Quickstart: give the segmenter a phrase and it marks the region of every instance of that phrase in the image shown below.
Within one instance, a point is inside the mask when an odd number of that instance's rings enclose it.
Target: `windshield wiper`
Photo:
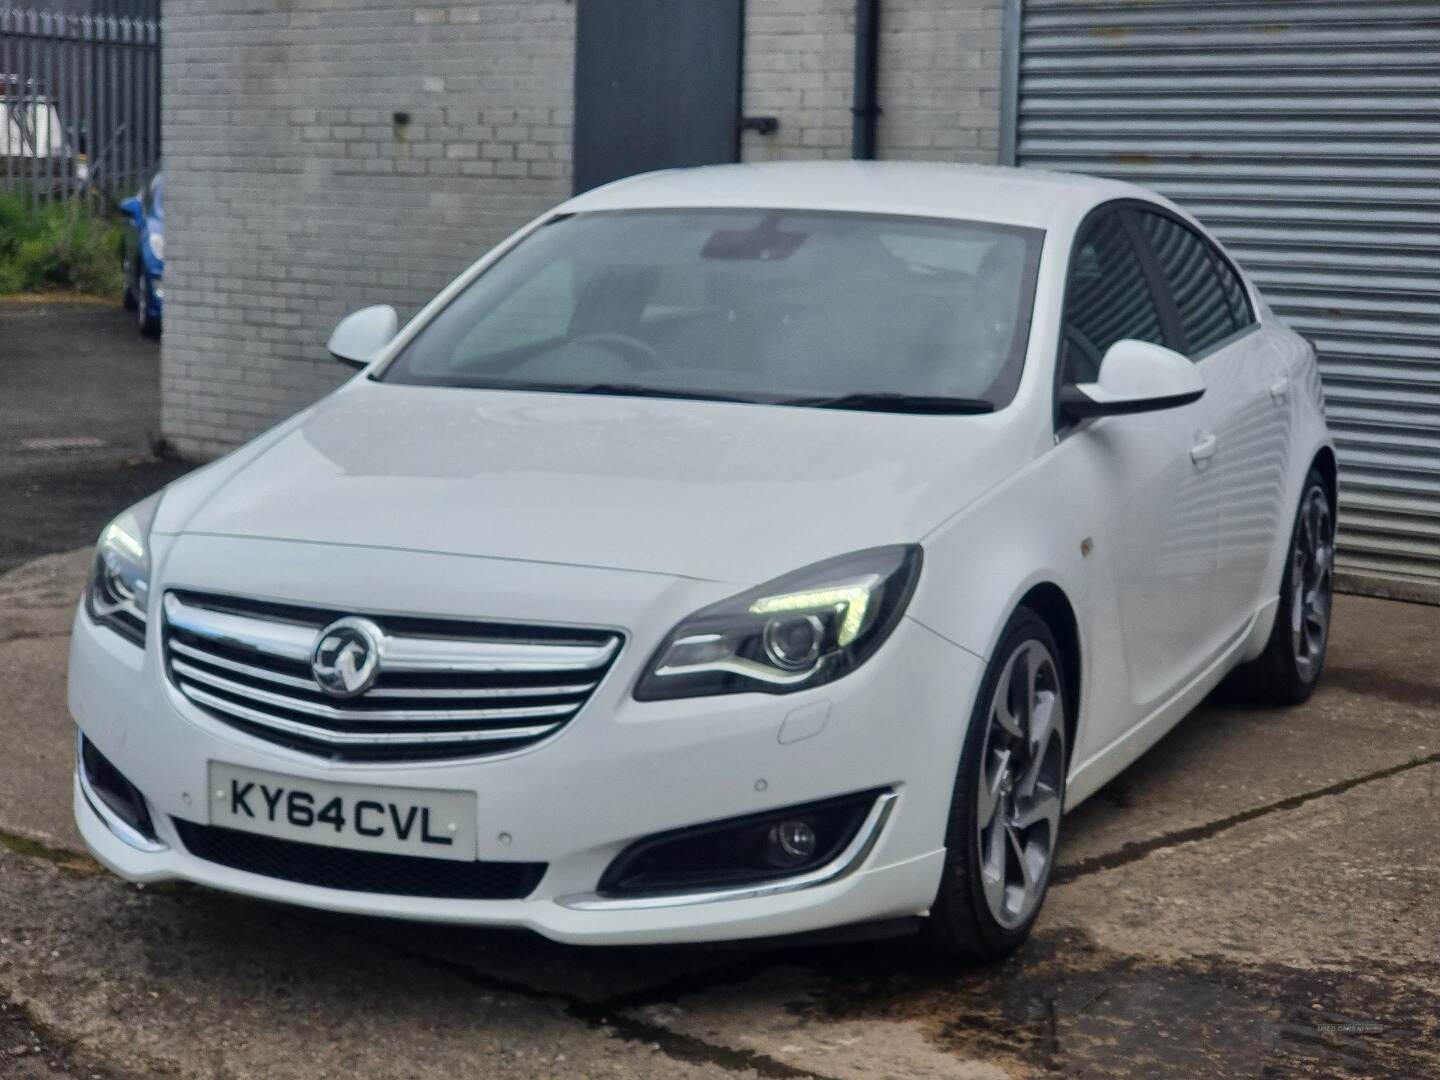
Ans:
[[[756,404],[760,400],[740,395],[682,389],[670,389],[640,385],[619,383],[597,383],[585,385],[547,384],[535,384],[534,389],[546,391],[584,394],[685,399]]]
[[[815,397],[781,400],[775,404],[820,408],[916,414],[948,415],[983,414],[995,411],[994,403],[984,399],[947,396],[921,395],[892,392],[859,392],[830,397]]]

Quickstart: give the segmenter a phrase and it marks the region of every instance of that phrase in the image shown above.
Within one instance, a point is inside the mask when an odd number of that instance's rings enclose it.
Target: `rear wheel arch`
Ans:
[[[1287,534],[1281,562],[1281,576],[1273,621],[1260,653],[1235,669],[1230,678],[1231,685],[1257,704],[1277,706],[1300,704],[1310,697],[1321,675],[1327,652],[1333,590],[1336,477],[1334,452],[1327,446],[1316,453],[1302,483],[1293,525]]]

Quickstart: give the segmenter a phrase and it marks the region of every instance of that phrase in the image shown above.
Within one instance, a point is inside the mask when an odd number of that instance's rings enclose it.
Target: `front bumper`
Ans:
[[[980,660],[906,619],[876,656],[859,670],[831,685],[788,696],[750,694],[670,702],[637,703],[628,692],[657,632],[632,628],[632,644],[581,713],[559,735],[518,753],[469,761],[395,765],[333,764],[247,736],[200,713],[167,683],[154,631],[143,652],[79,612],[70,656],[70,705],[83,734],[145,795],[162,849],[142,850],[109,828],[76,780],[73,805],[81,833],[97,860],[132,881],[184,880],[254,897],[341,912],[464,924],[525,927],[564,942],[606,944],[723,940],[779,935],[924,912],[933,900],[943,860],[943,835],[961,742],[982,667]],[[524,900],[484,901],[394,896],[323,888],[247,873],[197,858],[183,848],[173,818],[209,825],[207,769],[211,760],[317,780],[476,792],[481,860],[544,862],[548,867],[536,890]],[[845,871],[778,887],[660,901],[608,901],[595,897],[596,883],[615,856],[636,839],[661,831],[873,788],[887,788],[895,795]],[[803,726],[785,723],[803,709]]]

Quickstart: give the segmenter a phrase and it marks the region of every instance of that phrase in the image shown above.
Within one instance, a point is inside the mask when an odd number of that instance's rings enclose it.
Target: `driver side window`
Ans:
[[[509,294],[458,343],[452,353],[453,360],[460,363],[481,361],[490,356],[564,337],[568,331],[577,307],[576,268],[570,260],[561,260],[550,265]]]
[[[1146,275],[1120,214],[1112,210],[1089,222],[1076,242],[1066,292],[1062,339],[1062,385],[1092,382],[1097,378],[1101,359],[1115,341],[1135,339],[1162,345],[1166,343],[1159,312]]]

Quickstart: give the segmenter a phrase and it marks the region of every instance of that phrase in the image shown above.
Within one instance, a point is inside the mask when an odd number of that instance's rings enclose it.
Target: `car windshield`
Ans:
[[[1014,394],[1023,362],[1042,236],[1039,230],[965,221],[790,210],[701,209],[598,212],[560,218],[538,229],[462,291],[407,346],[379,378],[397,383],[703,398],[840,407],[981,412],[1004,405]]]

